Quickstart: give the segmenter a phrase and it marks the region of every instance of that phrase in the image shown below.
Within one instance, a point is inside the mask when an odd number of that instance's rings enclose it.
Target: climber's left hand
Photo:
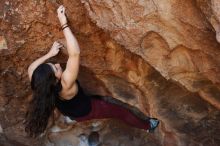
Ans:
[[[52,46],[49,52],[48,53],[51,57],[56,56],[59,52],[61,47],[62,49],[63,45],[60,43],[56,41],[55,41]]]

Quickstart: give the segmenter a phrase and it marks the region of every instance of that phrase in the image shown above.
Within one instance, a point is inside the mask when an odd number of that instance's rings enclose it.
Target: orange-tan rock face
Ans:
[[[220,46],[215,39],[213,30],[211,32],[211,26],[199,10],[195,2],[189,0],[184,2],[174,1],[154,1],[150,0],[146,1],[133,1],[129,2],[123,1],[104,1],[100,2],[95,0],[91,1],[83,1],[85,4],[91,18],[95,21],[98,26],[109,31],[112,38],[132,52],[139,55],[158,71],[167,79],[172,79],[185,87],[192,92],[197,92],[206,100],[215,106],[220,109],[220,104],[218,98],[219,93],[218,89],[220,81],[219,69],[220,55],[219,50]],[[213,5],[213,9],[217,11],[217,7]],[[220,26],[217,22],[216,26]]]
[[[220,21],[220,2],[217,0],[213,0],[209,1],[207,0],[203,1],[201,0],[197,0],[197,4],[202,11],[205,16],[209,21],[215,30],[216,34],[216,38],[219,43],[220,41],[220,25],[219,27]]]
[[[131,1],[117,0],[89,0],[68,0],[58,1],[52,0],[48,1],[40,0],[2,0],[0,4],[0,87],[0,145],[41,145],[45,144],[50,145],[87,145],[91,133],[96,132],[92,137],[99,138],[100,145],[114,146],[119,145],[136,145],[140,146],[151,145],[176,146],[174,145],[189,146],[206,145],[215,146],[220,145],[220,74],[220,50],[219,37],[220,29],[219,0],[187,0],[183,1],[173,0],[135,0]],[[48,135],[38,139],[31,139],[24,133],[23,120],[27,105],[31,97],[30,85],[27,75],[27,68],[30,63],[47,52],[54,41],[63,37],[56,14],[56,8],[62,3],[67,9],[67,15],[71,27],[79,42],[81,49],[81,64],[79,78],[80,82],[87,93],[113,97],[138,109],[146,115],[156,117],[161,120],[160,126],[153,134],[149,134],[144,131],[128,127],[119,122],[110,120],[102,121],[100,125],[95,121],[67,125],[63,116],[56,120],[52,131],[58,127],[62,127],[65,132],[53,133],[48,129]],[[56,57],[49,60],[64,63],[67,58],[66,54],[61,53]]]

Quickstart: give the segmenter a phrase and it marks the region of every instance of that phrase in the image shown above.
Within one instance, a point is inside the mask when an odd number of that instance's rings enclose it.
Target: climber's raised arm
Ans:
[[[48,59],[52,57],[57,55],[58,54],[60,49],[62,46],[63,45],[55,41],[52,46],[49,52],[45,55],[39,58],[32,63],[31,64],[28,68],[28,74],[30,82],[31,80],[31,79],[33,72],[39,65],[43,63]]]
[[[67,46],[67,50],[69,57],[67,63],[66,68],[63,73],[61,78],[61,82],[63,86],[66,86],[63,88],[70,88],[74,85],[78,74],[79,68],[80,50],[79,45],[75,37],[71,31],[67,23],[67,19],[65,14],[65,10],[64,6],[61,5],[57,10],[58,17],[64,34],[66,41]]]

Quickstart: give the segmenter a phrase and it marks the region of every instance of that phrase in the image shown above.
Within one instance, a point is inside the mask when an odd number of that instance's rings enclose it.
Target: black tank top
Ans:
[[[90,97],[85,94],[84,94],[83,90],[80,85],[78,81],[77,79],[76,82],[78,86],[78,93],[72,99],[68,100],[62,100],[58,93],[62,90],[62,86],[60,80],[56,87],[56,97],[55,104],[57,108],[58,108],[61,113],[72,118],[77,117],[79,117],[87,115],[91,110],[91,101]]]

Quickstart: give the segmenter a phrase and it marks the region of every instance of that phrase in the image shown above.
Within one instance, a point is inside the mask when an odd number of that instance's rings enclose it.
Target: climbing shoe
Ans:
[[[159,120],[155,118],[149,118],[148,120],[150,124],[150,129],[149,127],[148,132],[153,133],[151,132],[155,132],[153,131],[158,127],[159,123]]]

